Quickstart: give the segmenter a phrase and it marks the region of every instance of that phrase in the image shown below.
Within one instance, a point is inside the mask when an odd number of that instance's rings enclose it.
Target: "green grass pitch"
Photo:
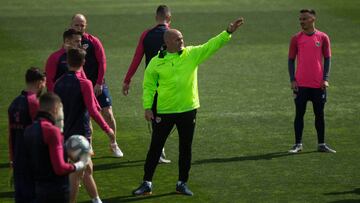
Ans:
[[[360,0],[301,0],[297,1],[283,0],[217,0],[149,1],[101,0],[52,1],[42,0],[27,1],[17,0],[0,0],[0,6],[0,153],[0,202],[13,202],[11,189],[7,183],[8,176],[7,123],[6,111],[11,101],[24,86],[24,72],[30,66],[39,66],[43,68],[48,55],[60,47],[62,33],[69,24],[71,16],[78,11],[88,16],[88,31],[100,38],[106,50],[108,66],[106,77],[113,99],[113,107],[118,126],[117,134],[119,143],[126,156],[121,159],[111,158],[108,146],[108,139],[94,123],[95,177],[101,198],[106,202],[282,202],[360,202],[360,135],[360,85],[359,81],[360,47]],[[142,180],[144,161],[150,139],[141,104],[141,86],[144,67],[143,62],[132,82],[130,96],[124,97],[120,92],[123,78],[130,63],[141,32],[154,24],[154,12],[157,6],[163,3],[172,8],[172,27],[182,30],[186,46],[200,44],[225,29],[228,23],[239,16],[245,17],[245,24],[233,37],[230,43],[199,67],[198,75],[201,106],[198,112],[198,121],[193,146],[193,157],[189,185],[195,194],[192,198],[174,194],[177,175],[178,138],[175,132],[166,143],[167,156],[174,162],[169,165],[159,165],[153,181],[154,186],[153,195],[148,197],[132,197],[131,192]],[[316,153],[316,139],[312,109],[310,102],[305,118],[304,151],[296,156],[285,153],[294,142],[293,128],[294,106],[287,71],[287,53],[290,36],[299,31],[298,12],[302,8],[313,8],[318,12],[317,28],[329,34],[332,44],[332,67],[326,107],[326,141],[337,150],[337,154]],[[79,196],[79,202],[87,202],[89,198],[82,186]]]

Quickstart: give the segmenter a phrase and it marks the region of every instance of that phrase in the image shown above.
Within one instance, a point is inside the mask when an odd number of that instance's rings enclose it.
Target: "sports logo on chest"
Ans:
[[[318,41],[315,41],[315,45],[318,47],[322,46],[320,45],[322,44]]]
[[[86,44],[82,44],[82,48],[86,50],[87,48],[88,50],[89,44],[85,43]]]

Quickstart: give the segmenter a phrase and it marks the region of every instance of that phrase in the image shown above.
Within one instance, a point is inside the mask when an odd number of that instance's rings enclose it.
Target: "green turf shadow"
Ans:
[[[343,200],[331,201],[327,203],[359,203],[360,201],[360,199],[345,199]]]
[[[270,160],[276,158],[284,157],[289,156],[293,156],[297,155],[313,153],[318,152],[316,151],[310,151],[306,152],[303,152],[295,154],[286,152],[277,152],[259,155],[247,156],[232,157],[226,158],[215,158],[198,160],[192,163],[194,165],[204,164],[213,163],[235,162],[240,161],[247,161],[266,160]]]
[[[326,193],[323,195],[337,195],[352,194],[356,194],[360,195],[360,188],[356,188],[353,190],[349,191],[335,192]]]
[[[112,169],[121,168],[135,167],[139,166],[143,166],[145,161],[146,160],[136,160],[132,161],[128,160],[129,161],[121,162],[116,162],[100,164],[95,164],[94,169],[94,171],[99,171]]]
[[[14,191],[10,191],[6,192],[0,192],[0,198],[13,198],[14,196]]]
[[[0,168],[9,168],[9,163],[0,163]]]
[[[131,195],[123,196],[114,197],[103,199],[102,200],[103,202],[110,203],[127,202],[133,202],[147,200],[152,199],[159,198],[167,196],[178,195],[176,192],[171,192],[167,193],[155,195],[141,196],[135,196]],[[82,201],[84,202],[79,202],[82,203],[86,203],[89,201]]]

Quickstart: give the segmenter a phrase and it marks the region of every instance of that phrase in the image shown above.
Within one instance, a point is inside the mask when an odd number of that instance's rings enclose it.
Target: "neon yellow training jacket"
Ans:
[[[188,46],[183,49],[181,53],[171,53],[165,52],[165,56],[162,58],[158,55],[152,58],[145,71],[143,85],[143,105],[144,109],[151,109],[156,91],[158,92],[157,107],[157,112],[161,114],[180,113],[190,111],[199,107],[200,107],[198,92],[197,73],[198,65],[208,58],[218,50],[230,40],[231,35],[225,31],[224,31],[204,44],[197,46]]]

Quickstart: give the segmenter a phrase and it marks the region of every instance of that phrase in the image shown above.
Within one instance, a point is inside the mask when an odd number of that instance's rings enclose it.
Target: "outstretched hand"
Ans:
[[[239,18],[234,21],[230,23],[227,29],[227,32],[232,33],[236,31],[240,26],[244,24],[244,19],[245,18],[241,17]]]

